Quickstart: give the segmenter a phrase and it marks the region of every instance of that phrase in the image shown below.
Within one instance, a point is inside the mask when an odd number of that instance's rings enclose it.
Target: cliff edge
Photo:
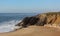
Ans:
[[[33,16],[29,17],[25,17],[21,22],[16,25],[16,26],[20,26],[19,27],[21,26],[22,27],[27,27],[33,25],[40,26],[49,25],[53,26],[51,25],[55,26],[53,27],[60,26],[60,12],[52,12],[48,13],[44,13]]]

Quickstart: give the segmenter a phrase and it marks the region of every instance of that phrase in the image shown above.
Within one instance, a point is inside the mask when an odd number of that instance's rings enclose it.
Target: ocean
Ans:
[[[15,24],[19,24],[17,23],[21,22],[22,19],[26,17],[31,16],[37,15],[37,13],[0,13],[0,33],[8,32],[13,31],[15,30],[13,29],[15,26]]]

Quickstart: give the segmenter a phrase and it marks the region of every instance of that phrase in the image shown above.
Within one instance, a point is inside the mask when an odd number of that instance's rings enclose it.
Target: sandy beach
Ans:
[[[37,26],[30,26],[27,28],[20,29],[18,30],[13,32],[5,33],[0,33],[0,36],[60,36],[60,30],[56,28],[49,27]]]
[[[60,36],[60,0],[0,0],[0,36]]]

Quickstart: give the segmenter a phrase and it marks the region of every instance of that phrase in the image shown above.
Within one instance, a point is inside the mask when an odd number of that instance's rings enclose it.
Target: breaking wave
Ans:
[[[12,21],[8,21],[0,23],[1,24],[0,27],[0,33],[8,32],[13,31],[14,31],[15,25],[19,23],[20,22],[22,21],[20,20],[10,20]]]

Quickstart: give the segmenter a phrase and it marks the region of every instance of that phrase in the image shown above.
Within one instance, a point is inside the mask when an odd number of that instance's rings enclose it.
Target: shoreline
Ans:
[[[20,29],[16,31],[5,33],[0,33],[0,36],[34,36],[35,33],[35,36],[38,36],[36,35],[41,36],[42,35],[43,36],[47,35],[48,36],[47,34],[51,35],[51,36],[59,34],[57,35],[60,35],[60,34],[57,33],[60,33],[60,31],[54,31],[58,29],[49,27],[37,26],[29,26],[29,27],[21,29]]]
[[[16,29],[14,31],[3,33],[0,34],[0,36],[58,36],[59,35],[60,36],[60,25],[59,27],[60,19],[60,13],[59,12],[57,13],[45,13],[34,16],[29,17],[25,17],[21,22],[14,26],[15,27],[11,29]],[[27,28],[18,29],[22,27],[26,27]]]

